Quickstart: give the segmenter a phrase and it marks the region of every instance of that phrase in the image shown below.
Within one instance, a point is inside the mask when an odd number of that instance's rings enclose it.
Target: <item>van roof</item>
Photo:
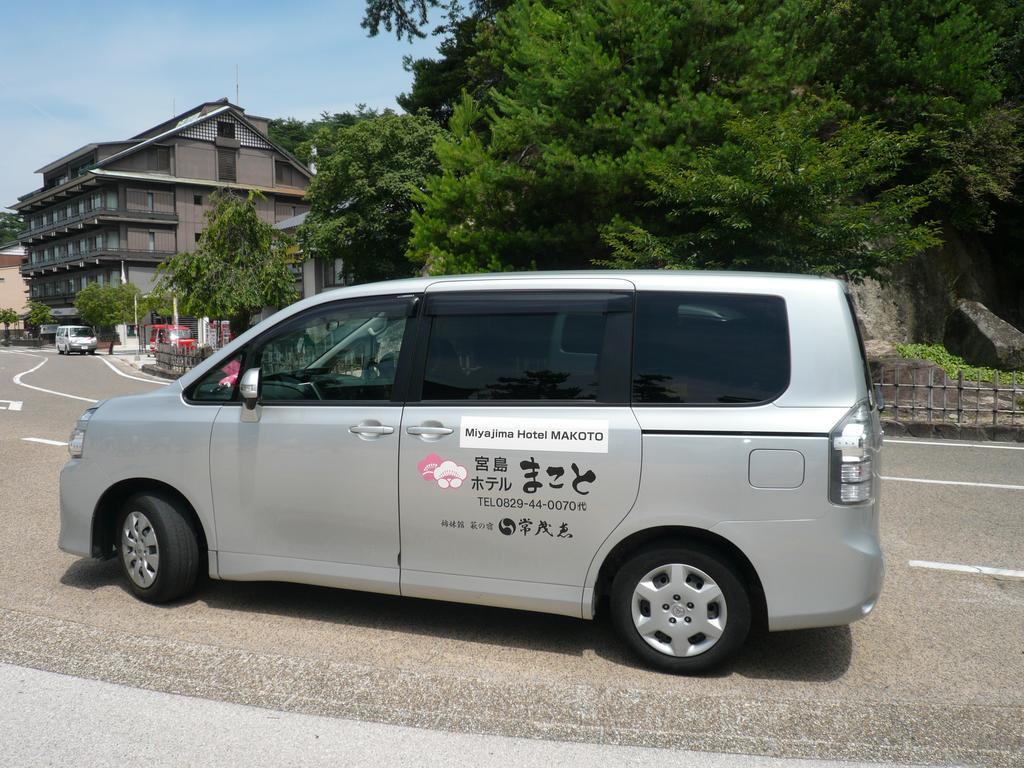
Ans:
[[[528,281],[580,281],[584,283],[592,281],[629,281],[639,290],[678,290],[689,284],[696,290],[752,292],[759,291],[785,292],[788,285],[794,290],[807,289],[816,284],[827,290],[835,290],[836,285],[845,285],[843,281],[823,276],[781,273],[687,270],[582,270],[578,271],[551,271],[488,273],[433,276],[392,280],[341,287],[323,292],[292,305],[287,309],[299,311],[303,308],[347,296],[353,297],[403,293],[420,293],[432,286],[478,284],[471,287],[476,290],[500,289],[501,283]]]

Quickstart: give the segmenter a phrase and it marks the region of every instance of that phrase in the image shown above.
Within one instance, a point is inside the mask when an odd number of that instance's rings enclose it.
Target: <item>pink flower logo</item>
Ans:
[[[467,468],[450,460],[444,460],[436,454],[431,454],[418,463],[417,467],[423,479],[429,482],[436,482],[441,489],[457,488],[461,486],[468,475]]]

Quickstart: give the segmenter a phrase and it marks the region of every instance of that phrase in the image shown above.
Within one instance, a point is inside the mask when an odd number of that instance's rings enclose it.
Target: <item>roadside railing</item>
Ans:
[[[938,423],[979,426],[988,425],[1000,425],[1011,426],[1024,425],[1024,372],[1002,373],[994,372],[991,381],[966,379],[962,371],[953,379],[936,366],[886,364],[873,366],[873,377],[884,402],[882,412],[884,417],[898,421]]]
[[[173,344],[157,344],[155,356],[157,365],[166,370],[175,373],[182,374],[190,370],[204,360],[211,354],[212,350],[208,347],[196,348],[181,347]]]

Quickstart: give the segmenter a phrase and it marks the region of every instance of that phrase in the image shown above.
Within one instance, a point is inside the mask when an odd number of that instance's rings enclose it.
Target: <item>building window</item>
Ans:
[[[236,137],[235,130],[235,123],[228,121],[218,121],[217,126],[217,137],[233,139]]]
[[[146,192],[146,199],[145,203],[147,211],[154,211],[154,196],[153,192]]]
[[[201,206],[203,202],[202,194],[194,194],[193,199],[194,205]]]
[[[237,155],[236,150],[228,148],[218,148],[218,180],[233,182],[237,181],[236,169]]]
[[[195,243],[199,244],[201,237],[202,232],[197,232],[195,233],[194,234],[194,239]]]
[[[336,259],[329,261],[327,260],[321,261],[323,271],[322,280],[323,287],[344,286],[344,274],[343,270],[344,264],[343,259]]]
[[[148,250],[152,252],[156,250],[155,232],[149,230],[148,235]]]

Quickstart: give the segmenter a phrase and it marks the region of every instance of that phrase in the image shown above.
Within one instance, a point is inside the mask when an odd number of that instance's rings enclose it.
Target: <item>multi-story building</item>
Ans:
[[[254,189],[264,196],[257,204],[261,218],[273,224],[309,210],[302,200],[312,174],[301,162],[269,140],[267,119],[245,114],[245,110],[223,99],[200,105],[125,141],[90,143],[38,169],[43,178],[42,187],[19,198],[13,206],[25,220],[27,229],[18,236],[27,251],[21,270],[29,284],[30,298],[50,305],[56,318],[75,317],[74,297],[88,283],[118,283],[123,277],[146,293],[153,285],[157,265],[171,254],[193,250],[204,227],[211,193],[219,189],[245,193]]]
[[[27,308],[27,286],[20,273],[20,268],[24,257],[25,249],[16,242],[0,244],[0,309],[13,309],[20,315],[24,314]]]

